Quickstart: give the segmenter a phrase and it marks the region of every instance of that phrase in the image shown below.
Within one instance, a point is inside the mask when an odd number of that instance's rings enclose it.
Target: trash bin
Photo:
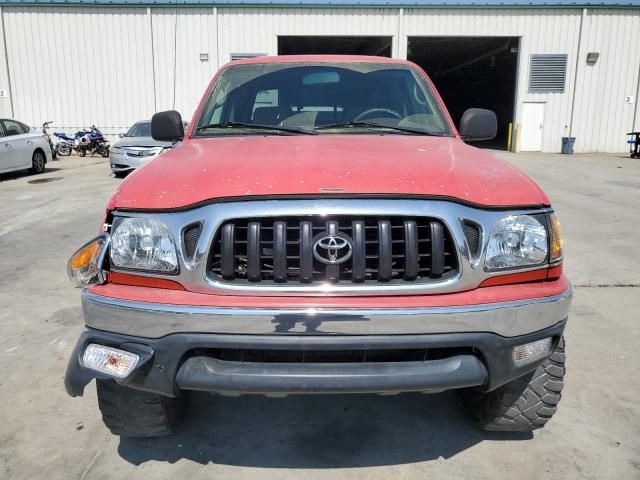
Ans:
[[[574,153],[574,149],[575,137],[562,137],[562,142],[561,153],[564,154],[572,154]]]

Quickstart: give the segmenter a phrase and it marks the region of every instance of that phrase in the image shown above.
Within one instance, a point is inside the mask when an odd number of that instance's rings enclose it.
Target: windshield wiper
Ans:
[[[380,129],[387,129],[399,132],[409,133],[421,135],[434,136],[449,136],[442,133],[433,132],[407,127],[393,126],[371,122],[351,122],[338,122],[319,126],[314,129],[318,130],[340,128],[357,128]]]
[[[214,123],[196,128],[197,133],[205,130],[218,128],[223,129],[233,129],[237,128],[242,129],[254,129],[278,131],[282,132],[307,134],[312,135],[316,134],[314,131],[305,129],[300,127],[288,126],[283,126],[265,125],[241,122],[233,121],[227,121],[229,122],[218,123]]]

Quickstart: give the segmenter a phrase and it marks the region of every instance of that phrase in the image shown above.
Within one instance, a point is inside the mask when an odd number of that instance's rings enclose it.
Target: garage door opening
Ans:
[[[383,37],[369,36],[365,37],[355,36],[278,36],[278,55],[285,55],[314,54],[338,54],[361,55],[373,55],[378,56],[391,57],[392,43],[392,37]]]
[[[408,37],[408,59],[420,65],[429,75],[435,84],[457,126],[464,110],[471,107],[486,108],[495,111],[498,119],[498,131],[496,139],[490,141],[473,143],[477,146],[506,149],[507,145],[508,124],[513,121],[516,89],[519,37]]]

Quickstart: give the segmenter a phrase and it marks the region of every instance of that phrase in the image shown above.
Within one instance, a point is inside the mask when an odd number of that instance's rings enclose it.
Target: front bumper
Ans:
[[[513,362],[513,347],[552,336],[554,349],[562,335],[567,321],[562,321],[554,326],[532,334],[510,338],[488,333],[474,333],[395,336],[352,336],[336,337],[256,336],[201,334],[176,334],[157,339],[148,339],[88,330],[82,334],[70,359],[65,378],[66,391],[72,396],[82,395],[85,386],[94,378],[105,379],[110,377],[85,368],[82,364],[82,354],[89,343],[97,343],[139,353],[143,360],[130,376],[118,382],[133,388],[175,397],[180,390],[196,390],[230,394],[249,393],[273,394],[320,393],[389,393],[413,391],[426,392],[438,392],[455,388],[478,387],[490,391],[536,368],[543,360],[516,367]],[[366,363],[267,363],[228,361],[217,359],[207,353],[217,350],[234,348],[284,351],[350,351],[354,349],[370,351],[396,349],[446,349],[454,353],[446,358],[424,361]],[[455,354],[456,349],[465,353]]]
[[[357,309],[248,309],[177,306],[117,300],[83,292],[83,308],[88,330],[83,333],[70,360],[65,380],[67,391],[72,396],[81,395],[86,384],[93,378],[109,378],[82,366],[82,355],[88,343],[97,343],[140,353],[143,361],[130,376],[120,382],[133,388],[174,396],[181,390],[198,390],[225,393],[377,393],[412,391],[433,392],[456,388],[479,387],[488,391],[523,375],[537,366],[544,359],[522,366],[513,364],[513,347],[552,336],[554,349],[564,330],[571,296],[570,290],[559,295],[519,301],[460,307],[367,310]],[[228,349],[288,352],[337,352],[421,349],[427,352],[446,352],[442,356],[430,357],[420,361],[329,363],[230,361],[212,353]]]
[[[158,155],[143,157],[132,157],[123,152],[115,152],[111,151],[109,156],[111,169],[114,173],[131,171],[141,166]]]

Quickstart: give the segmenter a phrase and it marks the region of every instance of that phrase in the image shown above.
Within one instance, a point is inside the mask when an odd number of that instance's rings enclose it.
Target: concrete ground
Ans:
[[[576,292],[567,333],[568,373],[560,409],[546,428],[531,435],[495,434],[480,432],[458,412],[453,393],[435,395],[295,397],[272,399],[257,396],[234,399],[195,394],[185,423],[176,436],[152,440],[121,440],[109,433],[100,420],[93,384],[88,387],[84,397],[72,399],[63,391],[63,373],[74,342],[82,328],[78,291],[71,287],[65,273],[66,260],[80,243],[98,230],[107,197],[120,181],[110,176],[105,160],[70,158],[50,163],[46,173],[36,176],[17,174],[0,176],[0,433],[0,479],[202,478],[309,479],[386,479],[390,478],[491,479],[640,479],[640,324],[637,311],[640,295],[640,234],[640,161],[617,156],[590,155],[502,154],[536,178],[550,195],[563,224],[567,240],[566,265]]]

